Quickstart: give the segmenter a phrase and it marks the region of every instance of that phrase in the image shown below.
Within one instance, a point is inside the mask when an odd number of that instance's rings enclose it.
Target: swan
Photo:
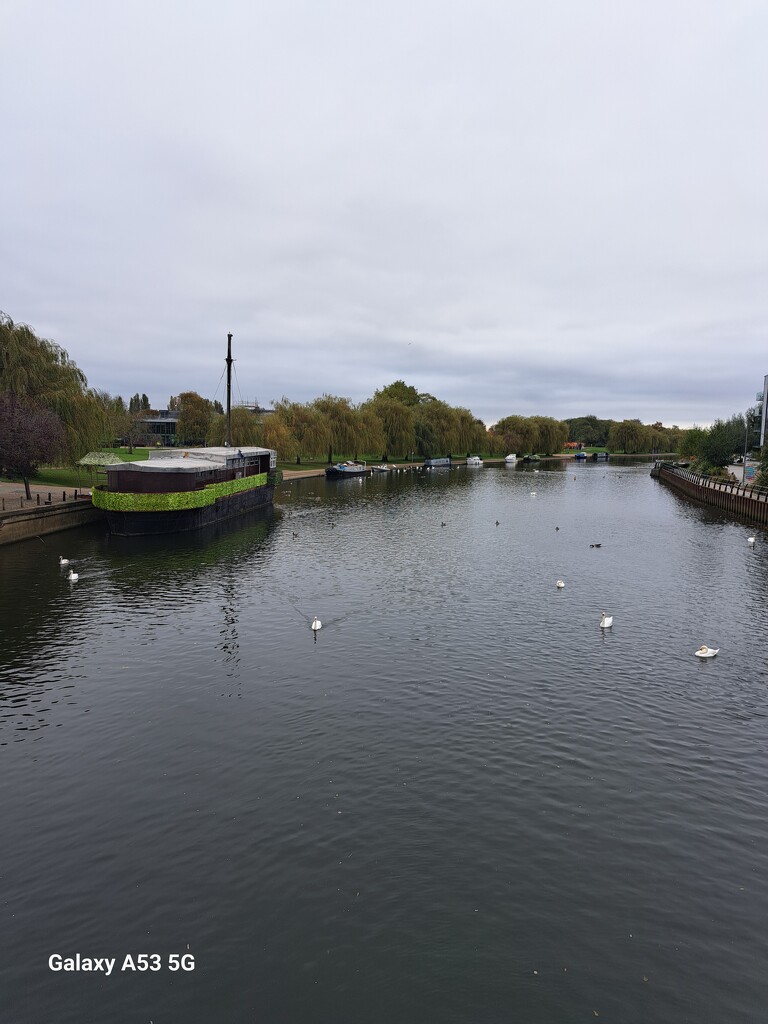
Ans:
[[[79,578],[79,574],[74,572],[70,569],[67,579],[71,582],[76,582]]]
[[[613,616],[607,616],[603,610],[600,624],[600,628],[608,628],[612,627]]]
[[[565,587],[565,584],[563,580],[559,579],[556,582],[556,588],[561,589]]]
[[[703,658],[710,658],[718,655],[719,649],[710,648],[706,645],[702,645],[695,653],[694,651],[696,657]]]
[[[755,544],[756,540],[755,536],[750,536],[747,540],[748,545],[753,545]]]
[[[319,618],[315,617],[312,622],[311,627],[312,631],[317,631],[323,626]]]
[[[59,557],[59,561],[60,567],[64,567],[70,564],[70,560],[60,555]]]

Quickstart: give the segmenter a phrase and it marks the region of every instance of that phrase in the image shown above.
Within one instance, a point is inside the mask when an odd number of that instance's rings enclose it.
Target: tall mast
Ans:
[[[225,446],[230,448],[231,444],[231,375],[232,363],[231,350],[232,334],[228,332],[228,346],[226,362],[227,366],[227,387],[226,420]]]

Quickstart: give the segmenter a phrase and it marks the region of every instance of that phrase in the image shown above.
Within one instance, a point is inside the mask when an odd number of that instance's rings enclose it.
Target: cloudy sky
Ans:
[[[235,399],[308,401],[326,392],[360,402],[396,378],[474,413],[489,424],[509,413],[623,418],[702,425],[748,407],[768,370],[768,8],[761,0],[300,0],[0,0],[0,122],[4,138],[0,189],[0,309],[66,348],[94,387],[125,395],[146,391],[155,407],[183,389],[221,398],[227,331],[234,334]]]

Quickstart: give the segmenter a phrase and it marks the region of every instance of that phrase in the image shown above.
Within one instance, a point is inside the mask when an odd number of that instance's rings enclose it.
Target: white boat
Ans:
[[[508,454],[505,458],[505,464],[512,464],[516,463],[517,459],[516,454]]]
[[[479,456],[475,455],[467,457],[466,461],[466,465],[472,467],[483,467],[483,460]]]
[[[374,465],[371,470],[376,473],[384,473],[389,471],[394,468],[386,464],[382,464],[378,465]]]
[[[364,461],[355,461],[351,460],[343,463],[339,463],[327,467],[325,471],[326,478],[331,479],[336,479],[368,475],[371,472]]]

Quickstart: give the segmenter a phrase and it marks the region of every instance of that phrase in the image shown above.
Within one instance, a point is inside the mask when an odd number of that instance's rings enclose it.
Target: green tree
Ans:
[[[131,422],[131,416],[121,396],[111,396],[107,391],[97,390],[95,396],[102,406],[104,411],[105,427],[104,441],[107,447],[128,435]]]
[[[564,420],[568,427],[568,440],[582,442],[585,446],[596,447],[605,447],[608,443],[609,432],[614,421],[598,419],[595,414]]]
[[[518,415],[510,415],[500,420],[491,428],[494,444],[498,452],[517,453],[535,452],[538,442],[538,430],[535,424],[529,418]]]
[[[531,418],[538,431],[538,449],[541,453],[550,455],[560,451],[568,437],[568,425],[551,417],[537,416]]]
[[[239,447],[246,446],[263,446],[263,425],[260,417],[249,409],[241,407],[231,408],[230,421],[231,445]],[[225,442],[226,434],[226,414],[214,412],[209,422],[206,440],[207,445],[223,446]]]
[[[768,441],[762,447],[760,457],[760,462],[755,482],[759,486],[768,488]]]
[[[364,441],[364,434],[360,420],[350,399],[325,394],[312,403],[312,407],[325,423],[328,433],[328,448],[329,462],[333,461],[333,453],[344,454],[353,454],[363,449]]]
[[[104,434],[106,424],[103,406],[88,385],[85,375],[69,357],[65,350],[53,342],[39,338],[28,324],[16,324],[6,314],[0,313],[0,391],[30,402],[35,407],[48,409],[58,417],[64,429],[65,442],[59,456],[64,463],[73,465],[88,451],[97,447]]]
[[[280,452],[283,459],[292,461],[304,457],[321,459],[327,448],[329,437],[329,426],[313,405],[290,402],[285,396],[281,401],[273,402],[274,412],[267,419],[265,426],[264,445]]]
[[[179,419],[177,425],[177,438],[183,444],[189,445],[202,443],[207,436],[213,412],[212,403],[195,392],[183,392],[178,397]]]
[[[712,469],[722,469],[740,452],[744,444],[745,429],[743,419],[741,424],[737,424],[732,416],[730,421],[716,420],[706,433],[701,445],[701,456],[704,463],[703,470]]]
[[[627,454],[641,452],[643,445],[643,426],[639,419],[632,419],[614,423],[609,430],[608,445],[613,451],[621,451]]]
[[[403,380],[398,380],[374,393],[374,400],[381,399],[388,399],[400,402],[405,405],[411,407],[415,407],[421,403],[421,396],[415,387],[405,384]]]
[[[414,449],[416,441],[415,432],[415,412],[414,407],[398,399],[385,397],[378,391],[376,396],[366,404],[380,420],[383,437],[383,457],[406,456]]]
[[[445,455],[454,451],[458,441],[458,426],[455,411],[447,404],[436,399],[420,405],[416,408],[415,430],[419,454],[426,458]]]

